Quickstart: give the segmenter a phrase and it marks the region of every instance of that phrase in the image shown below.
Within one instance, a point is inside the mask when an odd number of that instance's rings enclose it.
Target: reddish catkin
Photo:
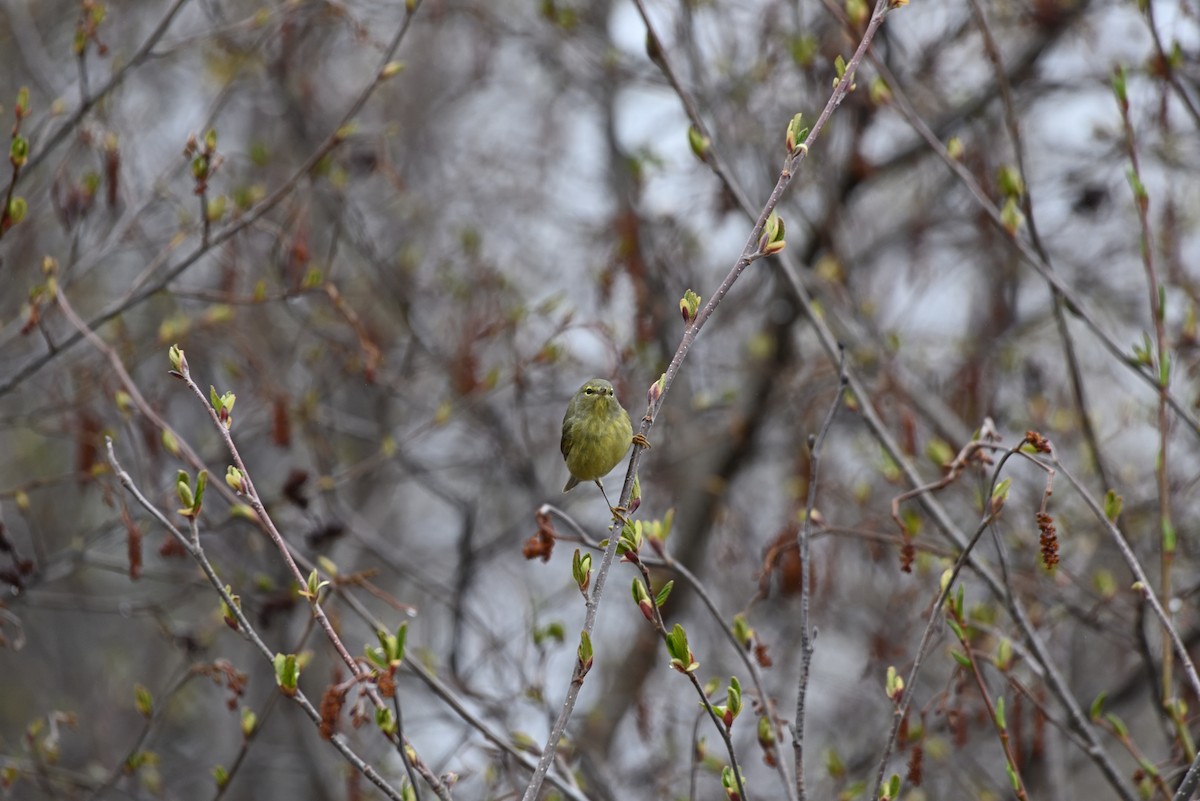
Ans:
[[[908,763],[907,782],[916,787],[921,786],[923,775],[923,749],[921,745],[917,744],[911,750]]]
[[[1036,516],[1037,523],[1040,533],[1040,546],[1043,565],[1049,571],[1053,571],[1059,562],[1059,546],[1055,527],[1051,516],[1043,512],[1039,512]]]
[[[325,691],[320,705],[321,721],[319,729],[321,737],[327,740],[331,739],[335,732],[337,723],[346,695],[346,689],[341,689],[336,685],[330,685]]]
[[[394,698],[396,685],[394,675],[394,667],[388,670],[380,673],[377,680],[377,685],[380,695],[385,698]]]
[[[754,649],[755,658],[758,664],[764,668],[771,668],[774,664],[769,652],[768,646],[764,643],[760,642],[756,642]]]
[[[913,564],[915,557],[915,547],[906,531],[904,543],[901,548],[900,561],[900,565],[902,572],[911,574]]]

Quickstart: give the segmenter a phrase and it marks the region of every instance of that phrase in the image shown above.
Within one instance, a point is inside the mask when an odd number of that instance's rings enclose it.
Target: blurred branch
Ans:
[[[970,538],[960,552],[952,568],[942,573],[940,589],[933,603],[912,664],[898,698],[892,698],[894,706],[891,729],[876,771],[876,778],[872,798],[879,798],[889,759],[902,723],[907,713],[916,684],[916,678],[921,668],[934,632],[939,622],[943,620],[943,606],[949,596],[962,569],[966,564],[979,540],[1003,507],[993,502],[993,494],[1002,471],[1009,458],[1019,452],[1026,440],[1022,441],[1004,453],[993,472],[984,504],[984,513]],[[1125,801],[1134,801],[1131,794]]]
[[[811,564],[810,547],[812,528],[812,518],[815,508],[819,474],[820,454],[838,410],[844,402],[844,394],[847,381],[845,374],[845,357],[843,352],[839,365],[839,384],[818,433],[810,439],[810,471],[804,517],[798,535],[798,544],[801,568],[800,656],[801,664],[798,686],[795,719],[791,729],[794,749],[795,795],[801,801],[806,799],[803,753],[804,746],[805,704],[810,675],[811,662],[817,630],[811,626],[810,617]]]
[[[1141,367],[1133,357],[1126,353],[1111,335],[1106,332],[1075,290],[1053,271],[1052,267],[1043,260],[1033,245],[1013,233],[1009,235],[1000,211],[968,169],[952,156],[917,113],[898,80],[882,60],[872,57],[873,62],[892,89],[896,107],[912,127],[966,188],[978,206],[998,230],[1002,232],[1024,261],[1034,269],[1051,288],[1065,298],[1072,313],[1082,321],[1109,354],[1155,391],[1159,391],[1159,378]],[[1200,435],[1200,419],[1193,414],[1188,404],[1167,392],[1166,400],[1194,434]]]
[[[162,291],[176,278],[216,248],[257,222],[297,189],[302,179],[310,173],[322,159],[344,141],[347,126],[357,115],[377,88],[389,77],[387,67],[403,39],[421,2],[417,0],[407,12],[389,44],[371,81],[352,101],[333,130],[316,150],[279,186],[240,217],[212,235],[153,282],[127,297],[117,302],[87,321],[87,327],[95,330]],[[79,332],[67,337],[53,349],[29,361],[8,378],[0,383],[0,397],[6,395],[57,357],[65,353],[83,338]]]
[[[174,0],[144,42],[121,68],[112,73],[107,81],[99,87],[93,95],[87,95],[85,87],[80,86],[83,93],[80,104],[72,114],[50,134],[30,156],[25,171],[33,171],[54,151],[79,124],[90,110],[113,90],[137,67],[149,56],[152,49],[166,32],[174,18],[189,0]]]
[[[1051,258],[1042,241],[1034,213],[1030,177],[1027,169],[1025,149],[1011,86],[1001,53],[990,28],[985,10],[980,0],[971,0],[971,9],[983,39],[985,52],[992,66],[1002,105],[1006,125],[1024,190],[1020,197],[1031,244],[1049,269],[1053,269]],[[1103,489],[1113,487],[1099,444],[1089,410],[1078,354],[1066,320],[1063,295],[1055,289],[1051,289],[1052,301],[1056,328],[1063,347],[1076,412]]]
[[[212,586],[237,622],[239,631],[259,652],[269,665],[274,665],[275,653],[265,644],[241,609],[240,604],[226,588],[199,544],[176,528],[141,492],[116,458],[111,437],[105,437],[108,459],[118,480],[146,511],[166,529],[170,532],[175,540],[199,565]],[[402,795],[377,773],[375,769],[352,750],[341,734],[335,732],[329,740],[333,745],[353,767],[361,773],[393,801],[404,801]],[[298,687],[291,697],[315,725],[321,725],[321,715]]]
[[[1195,696],[1200,697],[1200,678],[1186,646],[1172,620],[1160,602],[1142,565],[1120,528],[1108,516],[1100,503],[1065,466],[1055,453],[1051,460],[1054,468],[1063,474],[1092,513],[1098,523],[1105,529],[1136,580],[1135,588],[1145,599],[1153,611],[1180,662],[1191,691]]]

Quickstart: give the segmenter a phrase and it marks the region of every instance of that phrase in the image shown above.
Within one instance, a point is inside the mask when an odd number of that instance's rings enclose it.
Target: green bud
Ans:
[[[386,707],[377,707],[375,710],[375,717],[376,723],[382,732],[389,736],[395,734],[397,727],[396,721],[390,708]]]
[[[711,139],[703,134],[694,126],[689,126],[687,133],[689,146],[696,157],[703,162],[707,162],[711,146]]]
[[[180,515],[190,516],[195,502],[195,498],[190,485],[190,475],[185,471],[181,469],[177,473],[177,478],[176,487],[177,495],[183,507],[179,511]]]
[[[134,407],[134,402],[132,396],[124,390],[117,390],[114,396],[114,398],[118,411],[123,415],[129,415],[132,411]]]
[[[685,325],[690,325],[696,319],[701,301],[701,297],[689,288],[679,302],[680,312]]]
[[[590,578],[592,559],[590,554],[581,553],[580,548],[574,551],[572,562],[572,575],[581,593],[586,594],[590,584]]]
[[[244,476],[240,470],[235,465],[229,465],[227,471],[225,479],[228,486],[236,492],[243,495],[248,489]]]
[[[305,590],[299,593],[308,599],[310,603],[314,604],[318,602],[320,590],[329,585],[330,581],[321,580],[319,572],[314,568],[307,577]]]
[[[998,483],[992,493],[991,500],[991,506],[992,514],[997,514],[1007,500],[1011,486],[1011,479],[1007,478]]]
[[[938,437],[932,437],[926,445],[926,454],[931,461],[936,465],[940,467],[950,464],[953,460],[954,456],[954,452],[950,445]]]
[[[298,678],[300,674],[300,667],[296,655],[277,653],[273,661],[277,684],[282,692],[289,697],[295,696],[298,688]]]
[[[768,716],[765,715],[758,718],[757,727],[757,740],[764,749],[768,749],[774,746],[776,742],[776,737],[774,725]]]
[[[323,283],[323,276],[320,270],[315,267],[310,267],[306,272],[301,283],[301,289],[305,291],[320,288]]]
[[[1015,235],[1024,223],[1024,216],[1019,207],[1019,204],[1016,197],[1009,196],[1004,205],[1001,211],[1001,222],[1006,231],[1011,235]]]
[[[246,504],[240,503],[230,505],[230,515],[235,518],[240,518],[251,521],[256,520],[257,516],[252,507]]]
[[[565,630],[561,622],[553,622],[542,627],[535,629],[533,633],[534,643],[539,646],[548,641],[556,643],[562,643],[565,638]]]
[[[8,219],[11,224],[16,224],[21,222],[27,214],[28,210],[28,205],[26,200],[21,196],[14,196],[9,204],[8,211]]]
[[[206,217],[209,222],[215,222],[220,220],[224,215],[226,208],[226,197],[222,194],[209,200],[206,211]]]
[[[580,644],[577,650],[577,654],[579,662],[579,666],[582,674],[586,674],[590,669],[592,665],[594,657],[593,649],[589,634],[585,631],[581,632]]]
[[[1005,165],[1000,168],[998,175],[998,184],[1001,191],[1006,197],[1013,198],[1018,198],[1024,195],[1025,191],[1025,186],[1020,174],[1016,168],[1011,165]]]
[[[734,719],[739,715],[743,708],[742,693],[741,686],[739,680],[735,677],[731,677],[727,692],[727,702],[726,706],[728,715],[727,719],[725,723],[727,727],[731,726]]]
[[[845,6],[846,16],[855,27],[858,28],[864,25],[869,14],[869,9],[865,0],[845,0]]]
[[[19,168],[25,165],[28,155],[28,143],[26,139],[18,135],[13,137],[10,149],[10,161],[15,168]]]
[[[666,638],[667,649],[671,658],[670,667],[684,673],[693,673],[699,668],[699,664],[695,661],[694,656],[690,650],[685,630],[678,624],[676,624]]]
[[[634,577],[632,585],[632,595],[635,602],[638,606],[644,617],[649,621],[653,622],[654,618],[654,606],[650,598],[649,593],[644,583],[640,577]]]
[[[257,717],[255,713],[248,708],[244,707],[241,710],[241,729],[244,737],[249,738],[254,731],[257,725]]]
[[[734,617],[732,629],[735,638],[742,647],[747,650],[751,647],[755,632],[749,625],[743,613],[739,613]]]
[[[797,112],[789,122],[786,132],[785,141],[786,152],[791,155],[798,149],[807,150],[806,139],[810,128],[803,126],[803,114]]]
[[[877,76],[872,80],[869,92],[869,96],[872,103],[877,106],[887,105],[891,103],[893,97],[892,92],[886,82],[881,76]]]
[[[894,666],[889,666],[887,669],[885,686],[887,697],[894,702],[898,701],[904,690],[904,682],[903,678],[899,676]]]
[[[178,345],[172,345],[169,350],[169,358],[173,370],[182,375],[186,376],[188,372],[187,364],[184,352]]]
[[[737,775],[732,767],[727,765],[723,767],[721,777],[722,786],[725,791],[728,798],[732,801],[742,801],[738,789]]]
[[[657,381],[652,384],[647,393],[647,402],[649,406],[654,406],[660,399],[665,388],[666,376],[664,372]]]
[[[136,684],[134,689],[135,691],[135,705],[139,714],[148,719],[153,715],[153,698],[149,689],[140,684]]]
[[[1013,660],[1013,648],[1012,641],[1006,637],[1002,637],[998,645],[995,661],[996,666],[1002,671],[1006,671],[1012,666]]]
[[[227,625],[234,630],[238,629],[237,619],[232,607],[231,609],[222,596],[220,605],[222,617]],[[233,602],[233,606],[240,610],[240,597],[232,592],[231,585],[225,585],[225,591]]]

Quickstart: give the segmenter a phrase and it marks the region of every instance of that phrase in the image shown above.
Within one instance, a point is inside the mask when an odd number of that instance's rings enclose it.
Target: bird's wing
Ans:
[[[564,458],[566,458],[571,449],[573,439],[572,434],[572,427],[569,422],[570,418],[569,414],[564,418],[560,445],[560,449]]]

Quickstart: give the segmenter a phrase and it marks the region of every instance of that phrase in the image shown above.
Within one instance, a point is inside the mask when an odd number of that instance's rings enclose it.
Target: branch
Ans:
[[[207,558],[202,548],[189,537],[184,534],[155,506],[142,494],[116,457],[111,437],[106,437],[106,447],[109,461],[119,481],[144,509],[172,534],[177,543],[199,564],[209,582],[217,592],[238,623],[238,629],[263,657],[269,665],[273,665],[275,655],[258,634]],[[361,773],[380,789],[391,801],[405,801],[401,793],[389,784],[366,762],[353,751],[340,734],[334,734],[330,741],[339,752]],[[321,715],[298,687],[293,699],[315,725],[320,725]]]
[[[846,69],[805,140],[790,153],[767,201],[762,208],[739,257],[721,284],[688,326],[666,372],[651,389],[649,404],[638,431],[644,441],[650,431],[689,350],[702,328],[745,269],[756,260],[766,255],[759,246],[767,222],[811,147],[816,142],[832,114],[840,105],[852,87],[855,74],[873,38],[891,7],[888,0],[877,0],[873,13],[857,49],[846,65]],[[583,678],[577,666],[559,714],[552,728],[538,766],[523,796],[524,801],[534,801],[555,754],[574,707]],[[590,638],[600,597],[615,554],[618,537],[612,536],[601,561],[585,619],[584,633]],[[631,499],[634,481],[644,446],[635,441],[618,506],[627,507]]]
[[[801,669],[798,685],[795,720],[791,730],[793,742],[796,797],[801,801],[806,799],[803,760],[805,705],[815,638],[818,633],[810,625],[810,590],[811,578],[810,549],[812,521],[818,483],[820,451],[826,439],[837,411],[841,405],[846,384],[844,351],[839,366],[839,386],[818,433],[810,442],[810,473],[804,518],[798,536],[798,544],[801,563],[801,616],[800,623],[801,645]]]

